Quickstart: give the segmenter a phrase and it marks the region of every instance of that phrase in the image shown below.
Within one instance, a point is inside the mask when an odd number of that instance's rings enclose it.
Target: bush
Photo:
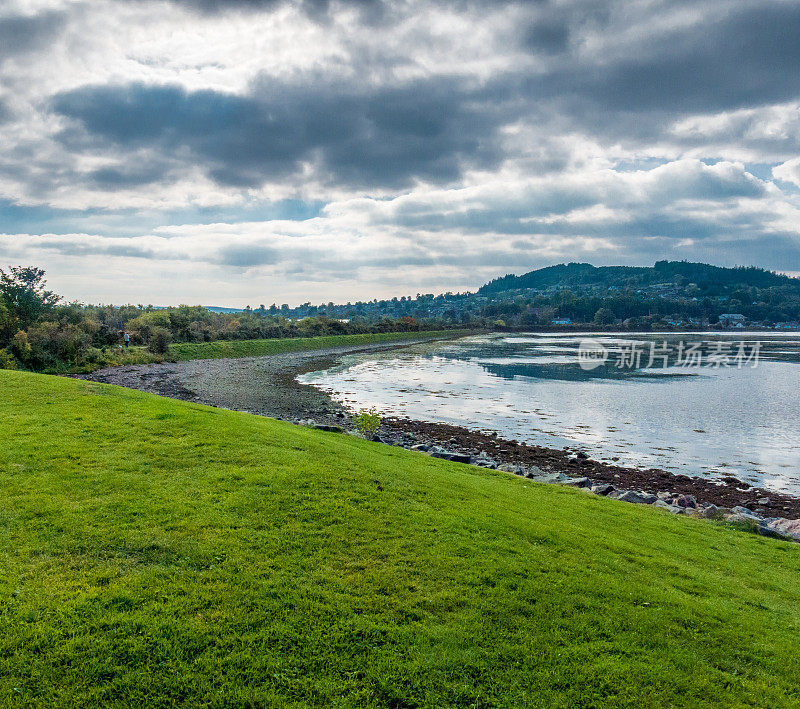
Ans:
[[[170,332],[166,328],[160,327],[155,327],[152,332],[149,343],[148,348],[153,354],[166,354],[168,351],[171,338]]]
[[[6,349],[2,348],[0,351],[0,369],[16,369],[16,361],[12,354]]]
[[[376,434],[381,424],[382,420],[380,416],[373,407],[368,410],[362,410],[353,419],[354,424],[358,432],[365,437],[370,437]]]
[[[31,357],[32,350],[27,333],[21,330],[13,336],[11,343],[11,351],[20,361],[25,362]]]

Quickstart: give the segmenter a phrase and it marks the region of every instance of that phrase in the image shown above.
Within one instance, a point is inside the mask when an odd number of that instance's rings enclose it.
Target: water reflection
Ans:
[[[579,335],[480,336],[436,346],[427,345],[394,352],[351,357],[336,369],[304,375],[304,380],[330,392],[334,397],[355,409],[375,406],[382,412],[497,431],[504,436],[547,446],[581,448],[597,458],[712,477],[733,474],[764,486],[800,493],[800,400],[797,395],[800,384],[800,337],[791,335],[715,334],[609,336],[588,333]],[[676,355],[680,342],[703,342],[706,352],[728,349],[734,353],[738,342],[761,343],[758,365],[682,367]],[[586,338],[608,349],[605,363],[590,370],[580,366],[579,349]],[[620,354],[629,351],[634,344],[646,354],[631,366],[618,366]],[[650,347],[675,350],[651,362]]]

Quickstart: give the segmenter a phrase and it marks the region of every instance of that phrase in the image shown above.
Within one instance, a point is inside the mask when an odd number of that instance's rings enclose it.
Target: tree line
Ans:
[[[412,317],[342,320],[322,315],[297,319],[250,310],[230,313],[213,312],[204,307],[183,305],[175,307],[92,305],[66,302],[47,287],[44,270],[36,267],[12,267],[7,270],[0,269],[0,368],[21,368],[35,371],[72,372],[86,371],[108,365],[152,360],[154,356],[167,356],[170,343],[296,337],[419,330],[423,325]],[[131,350],[123,348],[123,335],[127,332],[130,338]],[[444,323],[431,321],[426,326],[445,327]]]
[[[47,288],[44,270],[34,267],[16,267],[0,273],[0,367],[17,367],[40,371],[84,371],[111,364],[146,362],[168,354],[170,343],[355,334],[460,327],[501,330],[550,330],[567,319],[576,327],[639,330],[714,327],[723,313],[742,314],[749,325],[768,327],[800,321],[800,280],[756,268],[730,269],[683,262],[659,262],[653,267],[594,267],[584,263],[550,267],[521,276],[506,276],[475,292],[432,294],[341,304],[263,306],[230,312],[198,306],[87,305],[66,302]],[[129,333],[132,346],[128,351],[121,348],[123,331]]]

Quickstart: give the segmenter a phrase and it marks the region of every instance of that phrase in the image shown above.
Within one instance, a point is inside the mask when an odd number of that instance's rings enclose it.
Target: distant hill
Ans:
[[[204,306],[206,310],[217,313],[235,313],[244,312],[244,308],[234,308],[218,306]]]
[[[478,294],[496,294],[504,291],[528,289],[543,290],[556,287],[582,289],[588,287],[643,288],[659,284],[676,283],[676,278],[686,283],[694,283],[699,286],[710,285],[722,288],[734,286],[749,286],[759,288],[790,286],[800,289],[800,280],[755,267],[724,268],[707,264],[682,261],[658,261],[651,267],[609,266],[597,267],[587,263],[577,263],[561,264],[543,268],[518,276],[511,274],[492,280],[478,290]]]

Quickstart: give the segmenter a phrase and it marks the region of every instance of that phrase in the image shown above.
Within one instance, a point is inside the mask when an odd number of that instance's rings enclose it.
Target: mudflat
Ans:
[[[381,343],[353,345],[252,357],[196,360],[105,368],[78,378],[123,386],[168,397],[293,421],[311,417],[319,421],[333,422],[344,417],[344,409],[326,394],[311,386],[299,383],[295,378],[300,374],[334,366],[343,355],[377,351],[384,351],[431,341],[439,338],[422,338],[398,343]]]

